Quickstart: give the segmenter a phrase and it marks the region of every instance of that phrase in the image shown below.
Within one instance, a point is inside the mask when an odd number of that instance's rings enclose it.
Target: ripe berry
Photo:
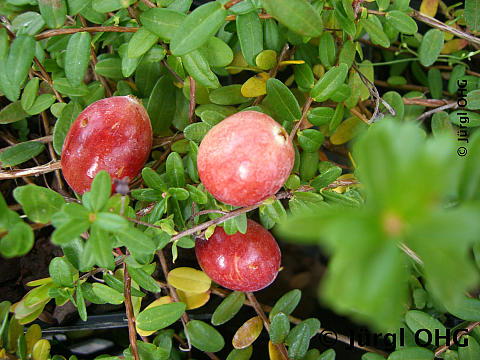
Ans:
[[[239,291],[258,291],[270,285],[276,277],[280,266],[281,258],[280,250],[273,236],[259,224],[251,220],[247,220],[247,232],[243,234],[239,232],[233,235],[226,234],[223,228],[217,226],[212,236],[208,240],[197,239],[195,248],[197,259],[202,269],[213,281],[226,288]]]
[[[275,194],[283,185],[291,172],[294,162],[294,150],[293,145],[284,129],[268,115],[254,111],[243,111],[228,117],[212,128],[203,139],[200,145],[197,158],[197,166],[200,179],[207,190],[217,199],[225,203],[237,206],[245,206],[257,203]]]
[[[62,152],[61,160],[63,175],[72,189],[81,194],[90,189],[91,183],[97,173],[101,170],[106,170],[110,175],[112,179],[133,179],[138,175],[149,156],[152,144],[152,130],[150,121],[146,111],[136,98],[129,96],[119,96],[102,99],[92,104],[83,110],[72,125],[66,136]]]

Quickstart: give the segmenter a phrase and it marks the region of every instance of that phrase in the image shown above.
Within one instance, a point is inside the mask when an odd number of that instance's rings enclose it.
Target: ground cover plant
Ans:
[[[478,70],[480,47],[480,2],[409,1],[315,0],[4,0],[0,8],[0,359],[77,360],[58,345],[59,340],[48,335],[48,329],[113,311],[123,312],[128,333],[119,349],[96,354],[98,359],[276,359],[309,360],[356,359],[478,359],[480,355],[480,165],[480,74]],[[348,319],[350,329],[330,319]],[[313,293],[314,303],[310,308],[305,299]]]

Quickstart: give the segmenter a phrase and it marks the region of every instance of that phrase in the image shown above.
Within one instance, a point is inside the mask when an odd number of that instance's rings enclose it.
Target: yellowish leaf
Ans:
[[[51,277],[47,277],[49,278],[44,278],[31,281],[25,284],[30,287],[34,287],[42,285],[49,283],[50,283],[54,280],[51,279]]]
[[[257,74],[249,79],[243,84],[241,88],[241,92],[244,97],[257,97],[266,94],[266,84],[269,77],[268,73],[263,72]]]
[[[439,0],[423,0],[420,7],[420,12],[426,15],[431,17],[435,17],[438,8]]]
[[[148,309],[166,304],[170,303],[173,301],[169,296],[165,296],[157,299],[148,305],[144,310]],[[146,331],[139,329],[136,325],[136,330],[139,335],[144,336],[144,337],[149,336],[155,332],[156,331]]]
[[[353,138],[358,130],[358,127],[364,124],[362,120],[357,117],[350,117],[342,122],[338,127],[335,132],[335,133],[330,136],[330,142],[334,145],[338,145],[343,144],[347,142]]]
[[[277,53],[273,50],[264,50],[258,54],[255,60],[256,62],[257,67],[263,70],[269,70],[275,66],[277,62]]]
[[[193,293],[185,292],[181,290],[177,289],[177,293],[180,300],[182,302],[186,304],[186,310],[190,310],[198,308],[206,304],[210,298],[210,291],[208,291],[204,293]]]
[[[241,51],[238,51],[234,56],[233,60],[229,66],[230,67],[247,67],[249,66],[245,59],[244,59],[243,55]],[[226,70],[232,75],[240,73],[242,69],[233,68]]]
[[[450,54],[456,51],[458,51],[466,47],[468,43],[467,40],[463,39],[456,39],[448,41],[447,41],[444,45],[441,51],[441,54]]]
[[[203,293],[209,290],[211,283],[211,279],[202,271],[193,268],[187,267],[180,267],[176,268],[169,272],[167,280],[171,285],[177,289],[188,292],[193,293]]]
[[[277,346],[270,341],[269,341],[268,345],[269,355],[269,359],[272,360],[285,360],[285,358],[282,354],[278,349]]]
[[[207,240],[212,236],[215,230],[216,226],[215,224],[210,226],[206,229],[205,234],[205,236]]]
[[[263,323],[262,319],[258,316],[256,316],[246,321],[237,331],[232,339],[232,343],[235,349],[241,349],[245,348],[249,346],[257,339],[261,332],[263,328]]]
[[[25,338],[27,346],[27,354],[31,354],[32,351],[34,346],[41,338],[42,334],[40,326],[37,324],[32,324],[28,329],[25,335]]]
[[[51,346],[48,340],[44,339],[40,339],[34,346],[32,352],[32,356],[33,360],[47,360],[49,356]]]

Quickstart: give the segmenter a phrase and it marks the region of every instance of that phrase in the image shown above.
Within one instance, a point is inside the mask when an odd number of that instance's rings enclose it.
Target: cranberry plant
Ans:
[[[260,304],[250,289],[261,289],[277,277],[279,250],[272,236],[302,246],[318,245],[329,261],[318,291],[319,299],[336,312],[378,331],[406,335],[389,349],[354,344],[365,352],[361,359],[477,359],[480,355],[480,302],[478,298],[480,258],[480,132],[480,74],[475,71],[480,45],[480,2],[475,0],[449,5],[440,0],[423,0],[420,5],[406,0],[217,0],[198,5],[188,0],[6,0],[0,3],[0,189],[0,256],[19,259],[34,249],[41,230],[62,254],[49,262],[49,276],[28,282],[29,291],[15,303],[0,301],[0,358],[46,360],[64,358],[53,352],[39,325],[50,307],[73,303],[81,320],[87,321],[91,304],[124,304],[130,341],[121,354],[103,354],[110,359],[179,359],[190,358],[335,360],[335,350],[312,345],[323,333],[321,313],[303,320],[293,316],[303,293],[286,287],[272,304]],[[259,265],[243,264],[234,249],[263,236],[263,263],[272,262],[271,272],[255,278]],[[149,118],[154,141],[150,152],[150,133],[139,134],[135,123],[121,103],[91,112],[90,105],[137,97],[138,113]],[[260,146],[255,137],[263,130],[241,121],[250,117],[272,118],[283,147]],[[257,314],[241,325],[230,340],[218,329],[250,306]],[[97,164],[114,145],[128,154],[114,170]],[[253,194],[278,171],[283,188],[271,196]],[[193,318],[190,311],[207,305],[213,296],[224,298],[208,319]],[[198,265],[187,267],[174,264],[197,243]],[[231,120],[245,138],[234,144],[236,132],[228,127],[220,139],[209,139]],[[219,174],[226,169],[239,178],[224,182]],[[64,165],[73,141],[76,161]],[[84,182],[80,195],[65,183]],[[238,170],[245,163],[257,165],[251,173]],[[109,129],[100,131],[86,126],[95,121]],[[269,157],[275,151],[275,168],[259,181],[272,164]],[[226,187],[232,202],[217,199]],[[426,333],[444,336],[433,343]],[[230,156],[218,167],[217,155]],[[269,339],[267,346],[258,343],[262,334]],[[118,138],[132,140],[127,144],[118,144]],[[143,138],[142,150],[134,147]],[[236,286],[241,279],[249,287]]]

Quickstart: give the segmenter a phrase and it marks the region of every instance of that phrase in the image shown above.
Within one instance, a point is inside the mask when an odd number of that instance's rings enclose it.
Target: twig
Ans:
[[[165,59],[162,60],[163,65],[167,68],[177,80],[183,87],[184,81],[169,65]]]
[[[194,121],[195,110],[196,96],[196,85],[195,81],[192,76],[189,76],[190,82],[190,94],[189,113],[189,122],[191,125]]]
[[[421,121],[421,122],[426,118],[430,117],[432,114],[448,109],[453,108],[457,108],[457,102],[453,102],[436,108],[426,112],[419,116],[416,120]]]
[[[70,34],[73,34],[79,32],[87,32],[91,33],[96,32],[123,32],[134,33],[140,29],[137,27],[132,27],[110,26],[93,26],[91,27],[69,28],[56,29],[54,30],[49,30],[36,35],[35,37],[37,41],[55,36]]]
[[[39,138],[26,141],[24,142],[40,142],[44,144],[47,144],[53,141],[53,135],[46,135],[48,136],[41,137]],[[11,145],[4,148],[0,149],[0,153],[14,146],[16,145]]]
[[[374,113],[368,122],[370,125],[376,119],[379,111],[379,103],[381,102],[394,117],[396,114],[395,110],[384,100],[381,97],[377,89],[373,83],[360,71],[356,64],[353,64],[352,66],[358,74],[361,80],[369,91],[372,98],[374,99],[375,105]]]
[[[0,180],[12,179],[17,178],[28,176],[36,176],[47,173],[57,170],[61,169],[61,161],[51,162],[50,163],[26,169],[13,170],[9,171],[0,170]]]
[[[105,90],[107,97],[111,97],[112,96],[112,92],[108,83],[104,77],[98,74],[95,70],[96,65],[98,62],[93,44],[90,44],[90,52],[92,59],[90,64],[95,78],[100,81]],[[82,16],[80,16],[80,18],[81,22],[84,27],[88,27],[85,18]]]
[[[480,45],[480,39],[455,28],[444,24],[444,23],[436,19],[426,15],[416,10],[412,10],[412,11],[409,15],[417,20],[427,24],[440,30],[448,32],[460,38],[465,39],[473,44]]]
[[[132,355],[135,360],[141,360],[138,353],[137,342],[136,330],[134,322],[134,315],[132,302],[131,295],[131,278],[128,272],[127,265],[124,261],[123,265],[124,275],[124,290],[125,304],[126,312],[128,320],[129,340],[132,350]]]
[[[266,329],[269,334],[270,332],[270,323],[264,312],[262,307],[252,292],[247,292],[245,293],[251,305],[254,309],[259,317],[261,318]],[[274,344],[285,359],[289,360],[288,352],[287,351],[284,344],[283,343],[279,344]]]
[[[289,135],[289,140],[292,141],[297,131],[301,125],[305,120],[307,115],[307,113],[313,101],[313,100],[310,95],[309,95],[304,105],[302,115],[298,122],[295,125],[291,131]]]
[[[463,336],[471,332],[476,327],[480,325],[480,322],[473,322],[466,328],[466,332],[459,332],[455,341],[452,341],[452,339],[449,340],[449,342],[443,345],[437,349],[435,351],[435,358],[439,357],[439,355],[446,351],[451,346],[458,342]]]
[[[149,0],[142,0],[143,3],[147,6],[151,8],[155,8],[157,6]]]
[[[273,18],[273,16],[269,14],[260,13],[258,15],[260,19],[269,19]],[[237,16],[238,15],[231,14],[233,15],[228,15],[225,20],[228,21],[232,21],[236,20]]]
[[[58,101],[63,103],[64,101],[61,95],[54,87],[53,82],[43,66],[40,62],[36,57],[34,57],[34,61],[37,66],[39,69],[44,79],[49,85],[52,89]]]
[[[233,6],[242,1],[244,0],[231,0],[227,2],[224,6],[225,9],[228,9]]]
[[[229,213],[222,210],[216,209],[205,209],[207,210],[202,210],[198,212],[191,215],[185,222],[187,224],[188,224],[191,220],[193,225],[193,220],[197,217],[202,215],[214,213],[226,214]]]

